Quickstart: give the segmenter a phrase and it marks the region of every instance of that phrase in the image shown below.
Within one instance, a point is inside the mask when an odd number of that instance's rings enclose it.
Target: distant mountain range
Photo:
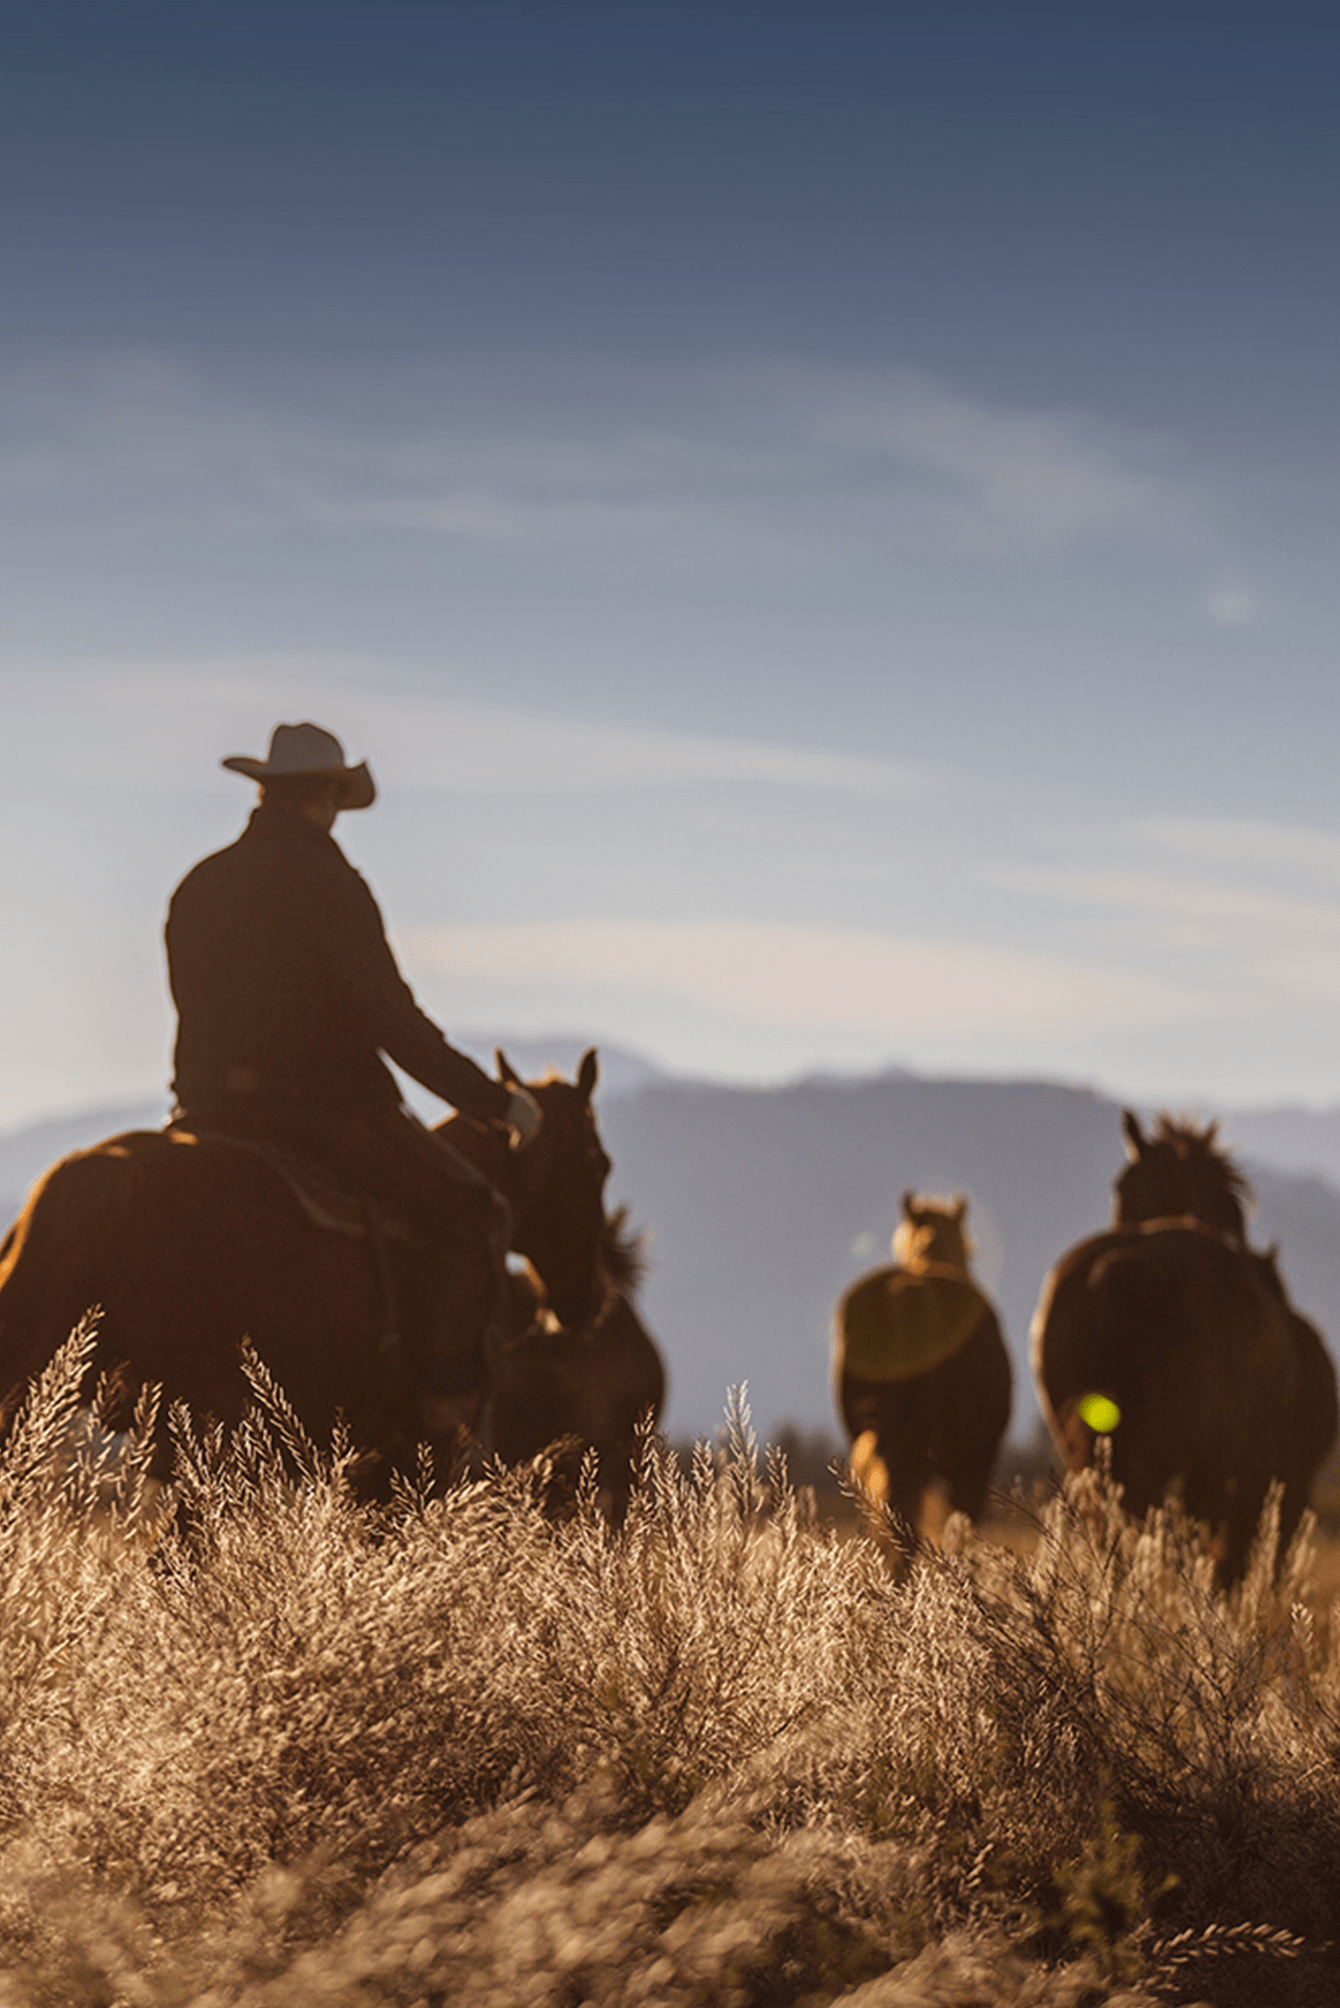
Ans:
[[[786,1420],[808,1429],[833,1423],[828,1360],[828,1323],[834,1299],[858,1273],[884,1262],[904,1187],[968,1194],[979,1278],[998,1303],[1017,1367],[1014,1436],[1029,1436],[1037,1422],[1026,1359],[1028,1325],[1046,1270],[1069,1245],[1109,1220],[1111,1181],[1124,1163],[1119,1103],[1094,1092],[1041,1081],[932,1080],[901,1073],[860,1080],[815,1079],[772,1090],[715,1085],[667,1076],[636,1054],[602,1050],[601,1122],[615,1167],[610,1192],[649,1233],[651,1268],[642,1307],[667,1356],[672,1384],[667,1424],[674,1435],[710,1434],[720,1423],[728,1387],[747,1381],[754,1417],[764,1430]],[[1225,1115],[1221,1133],[1239,1151],[1257,1194],[1253,1239],[1280,1242],[1283,1272],[1297,1304],[1340,1341],[1340,1109],[1319,1114],[1282,1108]],[[0,1190],[11,1213],[34,1176],[57,1156],[119,1129],[157,1125],[166,1111],[159,1102],[90,1111],[29,1126],[0,1138]],[[509,1059],[525,1074],[552,1062],[571,1072],[582,1047],[578,1038],[505,1041]],[[461,1039],[484,1062],[490,1057],[482,1041]]]
[[[1037,1418],[1027,1367],[1028,1327],[1044,1276],[1064,1249],[1111,1217],[1111,1181],[1125,1163],[1118,1103],[1092,1092],[1044,1082],[947,1081],[900,1077],[759,1090],[658,1082],[609,1105],[602,1126],[615,1163],[614,1187],[651,1231],[652,1272],[643,1297],[647,1320],[665,1344],[672,1373],[672,1429],[707,1431],[719,1418],[726,1383],[748,1379],[755,1417],[766,1426],[785,1418],[807,1426],[832,1419],[827,1336],[832,1302],[856,1275],[885,1261],[905,1187],[968,1194],[979,1277],[998,1303],[1017,1369],[1013,1435],[1031,1435]],[[1253,1239],[1281,1243],[1283,1273],[1298,1306],[1340,1339],[1340,1192],[1314,1173],[1283,1169],[1243,1150],[1243,1162],[1257,1194]],[[1230,1144],[1239,1136],[1237,1119],[1223,1128]]]
[[[108,1104],[30,1123],[0,1136],[0,1215],[11,1218],[36,1176],[60,1156],[122,1130],[159,1126],[168,1118],[169,1096],[164,1094],[132,1103]],[[572,1033],[540,1038],[519,1036],[501,1041],[508,1061],[527,1079],[556,1067],[571,1076],[590,1042]],[[612,1045],[599,1048],[601,1100],[668,1078],[654,1063],[637,1054]],[[467,1034],[454,1041],[493,1074],[494,1043],[483,1034]],[[443,1114],[442,1106],[407,1082],[408,1095],[429,1121]]]

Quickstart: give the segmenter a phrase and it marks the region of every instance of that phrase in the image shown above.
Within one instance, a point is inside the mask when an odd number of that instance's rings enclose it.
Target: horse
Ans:
[[[509,1201],[513,1217],[510,1249],[525,1259],[539,1280],[546,1300],[559,1318],[578,1326],[595,1318],[606,1298],[608,1279],[605,1264],[608,1246],[603,1190],[611,1168],[595,1122],[592,1099],[598,1079],[597,1052],[588,1049],[571,1084],[554,1072],[535,1082],[523,1083],[501,1049],[494,1050],[498,1076],[508,1087],[526,1086],[540,1104],[543,1118],[535,1139],[523,1150],[512,1149],[505,1131],[456,1114],[436,1126],[436,1130]]]
[[[485,1443],[505,1464],[517,1465],[559,1450],[569,1478],[590,1450],[595,1452],[596,1499],[609,1522],[618,1527],[626,1516],[635,1473],[639,1434],[659,1422],[666,1394],[665,1367],[659,1350],[631,1301],[646,1269],[640,1237],[628,1231],[626,1209],[621,1207],[606,1218],[602,1243],[605,1297],[595,1317],[575,1325],[560,1322],[533,1274],[517,1275],[513,1281],[516,1318],[491,1363],[483,1432]]]
[[[161,1385],[165,1405],[181,1401],[194,1415],[234,1426],[250,1404],[243,1343],[248,1341],[312,1440],[325,1442],[343,1417],[354,1442],[382,1472],[410,1459],[420,1436],[448,1452],[479,1419],[486,1388],[485,1348],[478,1340],[435,1355],[431,1403],[419,1404],[415,1382],[428,1319],[441,1310],[442,1283],[426,1245],[360,1202],[312,1184],[264,1149],[171,1126],[163,1132],[128,1132],[63,1158],[40,1178],[0,1249],[0,1385],[8,1407],[92,1305],[100,1307],[98,1343],[85,1383],[90,1389],[99,1370],[114,1377],[102,1420],[112,1431],[127,1427],[140,1384]],[[573,1083],[554,1077],[528,1084],[543,1114],[539,1132],[523,1152],[478,1135],[471,1143],[512,1210],[512,1245],[530,1257],[548,1288],[577,1315],[600,1299],[606,1159],[591,1106],[597,1059],[588,1052]],[[170,1446],[159,1437],[151,1475],[167,1476]],[[499,1260],[483,1247],[473,1252],[478,1265]],[[473,1125],[451,1130],[464,1143]]]
[[[834,1368],[838,1408],[850,1439],[852,1471],[863,1486],[907,1530],[915,1532],[922,1520],[925,1494],[936,1479],[944,1483],[950,1509],[979,1521],[1012,1403],[1012,1368],[996,1312],[970,1275],[971,1244],[965,1228],[967,1202],[962,1196],[948,1203],[908,1192],[902,1198],[902,1216],[892,1240],[894,1263],[859,1278],[840,1298],[834,1313]]]
[[[1045,1280],[1031,1333],[1033,1367],[1044,1418],[1070,1471],[1093,1464],[1100,1437],[1110,1439],[1112,1479],[1122,1488],[1126,1508],[1138,1518],[1178,1491],[1188,1515],[1207,1524],[1219,1547],[1219,1569],[1226,1583],[1242,1577],[1271,1483],[1282,1485],[1279,1537],[1283,1553],[1307,1506],[1312,1482],[1336,1435],[1336,1380],[1320,1333],[1292,1307],[1273,1251],[1253,1251],[1247,1244],[1245,1206],[1251,1190],[1210,1124],[1202,1128],[1161,1115],[1151,1136],[1128,1110],[1122,1121],[1129,1163],[1115,1182],[1114,1226],[1070,1249]]]

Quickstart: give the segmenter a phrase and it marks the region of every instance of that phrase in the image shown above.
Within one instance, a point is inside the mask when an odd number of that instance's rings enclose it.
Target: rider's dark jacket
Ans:
[[[291,807],[263,801],[236,842],[199,862],[180,884],[170,902],[166,930],[170,982],[179,1017],[172,1088],[179,1107],[189,1110],[251,1100],[323,1112],[374,1115],[399,1108],[400,1092],[382,1054],[452,1107],[484,1121],[504,1117],[509,1092],[450,1044],[418,1006],[396,966],[373,893],[329,834]]]

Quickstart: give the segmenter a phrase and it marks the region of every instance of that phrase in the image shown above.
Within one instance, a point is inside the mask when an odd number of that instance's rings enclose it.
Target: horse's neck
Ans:
[[[968,1256],[963,1237],[950,1220],[938,1225],[933,1219],[917,1222],[904,1218],[893,1235],[892,1248],[895,1265],[914,1275],[957,1275],[968,1281]]]
[[[898,1265],[908,1273],[916,1275],[952,1276],[965,1282],[971,1281],[967,1261],[961,1261],[936,1254],[934,1250],[917,1250],[909,1253]]]
[[[1162,1211],[1156,1208],[1125,1216],[1119,1206],[1114,1212],[1113,1229],[1121,1231],[1147,1231],[1164,1227],[1193,1228],[1240,1248],[1246,1248],[1245,1223],[1208,1217],[1212,1209],[1190,1205],[1171,1205]]]
[[[1117,1181],[1114,1226],[1141,1226],[1155,1220],[1193,1220],[1210,1230],[1245,1244],[1246,1221],[1242,1203],[1222,1165],[1180,1166],[1166,1176],[1138,1175],[1144,1164],[1129,1167],[1129,1172]]]
[[[512,1155],[506,1132],[489,1125],[478,1124],[460,1116],[453,1116],[435,1126],[435,1133],[442,1137],[504,1196],[510,1197],[512,1182]]]

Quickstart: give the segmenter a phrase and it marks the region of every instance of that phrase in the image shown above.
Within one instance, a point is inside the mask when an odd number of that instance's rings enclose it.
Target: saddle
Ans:
[[[166,1124],[164,1133],[184,1144],[201,1144],[232,1151],[259,1160],[276,1174],[307,1219],[319,1229],[355,1239],[388,1238],[422,1246],[420,1238],[403,1222],[388,1213],[374,1195],[357,1193],[341,1185],[326,1168],[277,1144],[196,1127],[188,1115]]]
[[[388,1369],[384,1407],[389,1414],[394,1406],[394,1391],[404,1378],[404,1344],[400,1326],[400,1307],[387,1245],[393,1239],[422,1248],[422,1239],[401,1222],[385,1213],[373,1195],[353,1193],[339,1184],[326,1169],[276,1144],[195,1127],[188,1114],[167,1124],[163,1133],[176,1142],[230,1151],[258,1160],[273,1171],[308,1221],[320,1230],[367,1243],[374,1269],[380,1314],[379,1354]]]

